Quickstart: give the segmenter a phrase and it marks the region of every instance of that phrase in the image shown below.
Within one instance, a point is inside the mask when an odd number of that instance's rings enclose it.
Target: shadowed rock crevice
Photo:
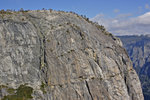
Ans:
[[[85,81],[87,89],[90,95],[92,100],[94,100],[90,90],[90,88],[87,81]]]
[[[47,84],[48,82],[47,78],[48,80],[47,75],[47,65],[46,56],[45,45],[46,47],[45,33],[42,33],[40,27],[38,25],[32,18],[35,18],[33,17],[29,18],[31,17],[27,17],[32,24],[35,28],[36,30],[37,28],[37,35],[39,36],[40,46],[40,58],[39,56],[40,62],[40,68],[41,74],[42,78],[41,76],[42,82],[45,81],[43,82]]]

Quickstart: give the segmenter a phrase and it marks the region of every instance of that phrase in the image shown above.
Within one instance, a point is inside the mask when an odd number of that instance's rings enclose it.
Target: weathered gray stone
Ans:
[[[122,44],[119,39],[108,33],[99,28],[98,26],[75,14],[62,12],[53,11],[45,10],[39,11],[15,12],[0,19],[0,75],[0,84],[16,89],[23,84],[31,87],[35,90],[32,94],[33,100],[143,100],[143,96],[139,80],[133,68],[130,60],[126,53],[124,48],[122,48]],[[4,99],[4,93],[2,92],[0,98]],[[8,93],[5,98],[8,98]]]

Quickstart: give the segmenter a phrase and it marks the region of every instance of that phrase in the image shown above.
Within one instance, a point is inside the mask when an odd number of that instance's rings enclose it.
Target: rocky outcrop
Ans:
[[[149,100],[150,98],[150,39],[149,35],[142,36],[142,35],[140,36],[121,36],[119,37],[122,41],[124,45],[124,46],[127,50],[128,53],[130,57],[133,62],[133,66],[139,76],[139,77],[141,81],[143,91],[145,99],[145,100]]]
[[[36,100],[143,100],[143,97],[140,83],[136,73],[133,68],[130,60],[124,48],[122,48],[120,40],[104,30],[102,27],[91,22],[86,19],[81,17],[76,14],[61,12],[45,10],[39,11],[6,12],[1,14],[0,21],[0,98],[3,100],[25,100],[29,99]]]

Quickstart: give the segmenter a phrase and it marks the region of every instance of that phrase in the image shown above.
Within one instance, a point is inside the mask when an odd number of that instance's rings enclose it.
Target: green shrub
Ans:
[[[3,96],[5,97],[1,100],[28,100],[32,99],[32,95],[31,95],[33,92],[33,88],[30,87],[25,85],[20,85],[18,89],[16,89],[16,93],[15,93],[12,95]],[[15,92],[15,89],[11,89],[8,91],[13,93],[14,90]]]
[[[46,93],[45,89],[46,85],[45,83],[44,85],[43,81],[40,87],[40,88],[44,94],[45,93]]]

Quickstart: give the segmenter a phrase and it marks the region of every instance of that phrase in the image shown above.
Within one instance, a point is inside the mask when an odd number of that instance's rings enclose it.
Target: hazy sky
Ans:
[[[57,10],[73,11],[81,15],[81,14],[91,18],[95,16],[100,13],[102,13],[110,17],[114,17],[119,14],[126,13],[134,13],[135,16],[141,13],[143,13],[150,9],[150,0],[0,0],[0,9],[15,9],[17,10],[21,8],[28,9],[40,9],[44,8],[48,9],[51,8]],[[145,9],[146,8],[148,9]]]

